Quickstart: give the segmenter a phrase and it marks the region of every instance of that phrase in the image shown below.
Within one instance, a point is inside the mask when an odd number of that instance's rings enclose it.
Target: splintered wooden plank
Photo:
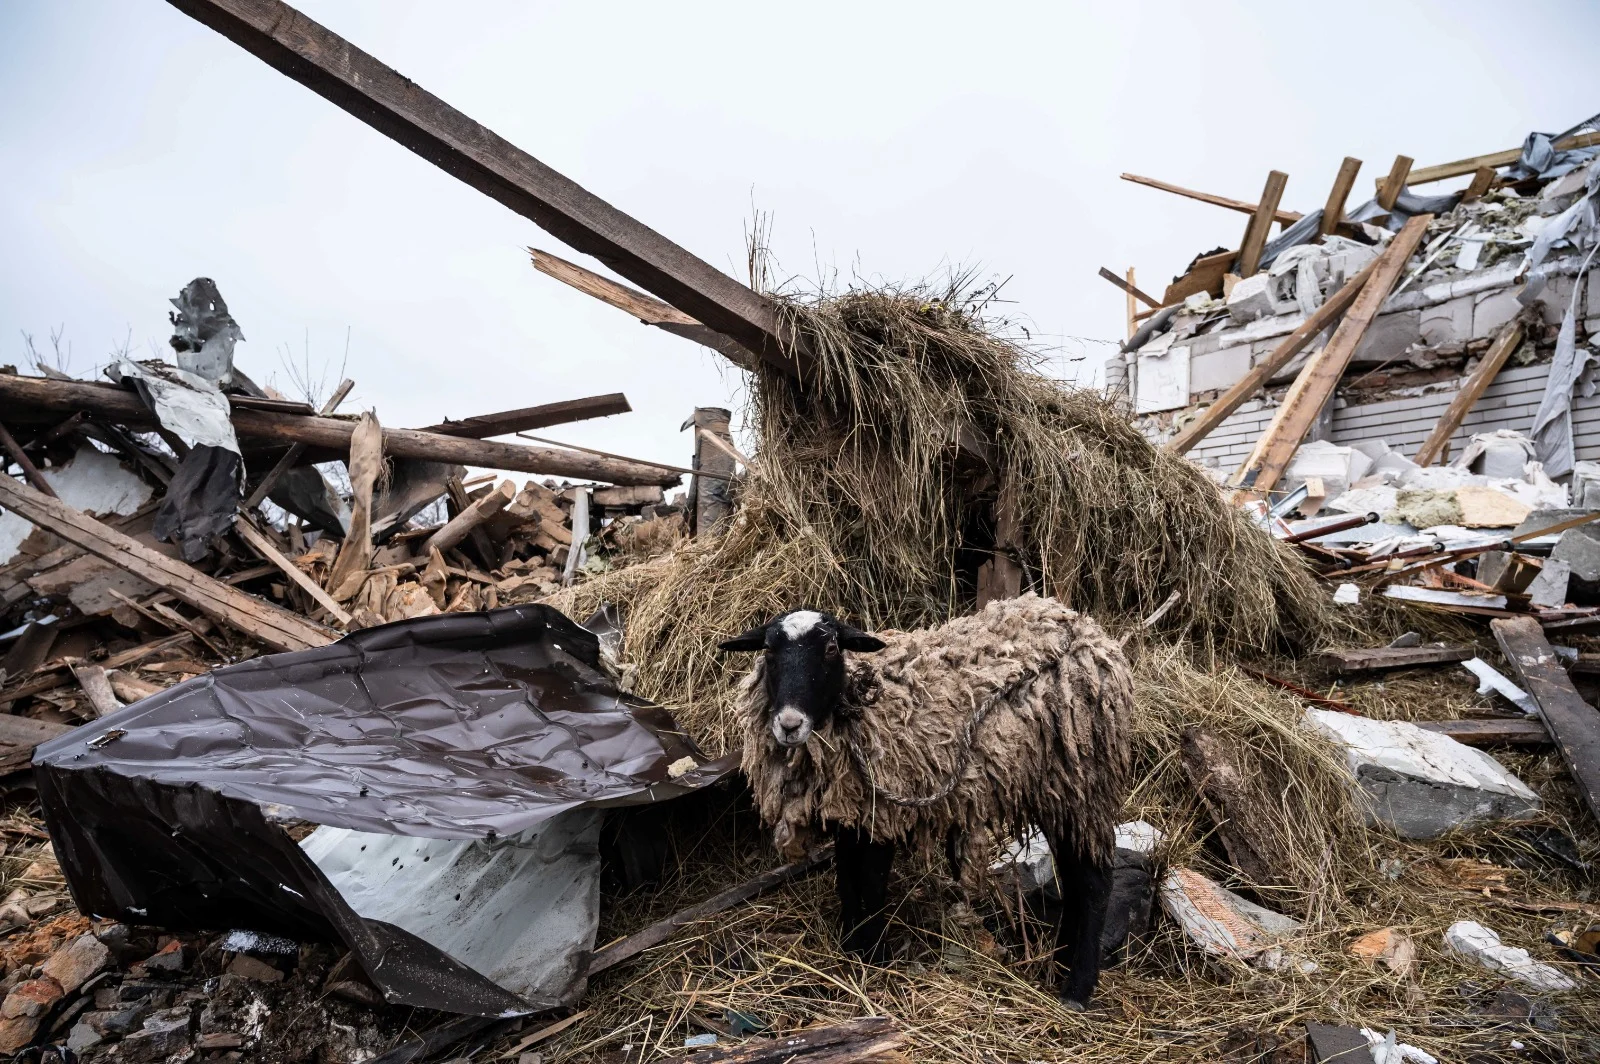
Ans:
[[[1333,294],[1266,357],[1224,393],[1170,442],[1167,448],[1184,455],[1257,392],[1312,341],[1336,321],[1354,301],[1375,271],[1379,260],[1375,258]]]
[[[774,304],[451,107],[404,76],[280,0],[169,0],[173,6],[213,29],[283,73],[474,188],[495,199],[690,316],[746,346],[773,367],[789,374],[805,371],[783,351]]]
[[[1471,375],[1460,387],[1450,404],[1418,451],[1414,460],[1420,466],[1426,467],[1441,459],[1454,435],[1472,408],[1494,380],[1512,353],[1521,344],[1524,329],[1520,320],[1515,319],[1503,326]]]
[[[1432,220],[1432,215],[1425,214],[1411,217],[1377,260],[1378,266],[1356,298],[1326,346],[1307,360],[1249,459],[1234,478],[1234,484],[1263,493],[1274,486],[1336,386],[1366,330],[1376,316]]]
[[[246,594],[203,573],[182,562],[163,555],[87,515],[5,477],[0,477],[0,507],[172,594],[218,622],[235,628],[276,650],[289,651],[322,646],[338,638],[338,633]]]
[[[1488,192],[1495,182],[1498,172],[1492,167],[1484,166],[1476,170],[1472,179],[1462,196],[1462,203],[1469,203],[1479,199]]]
[[[1600,713],[1580,696],[1544,634],[1538,621],[1530,616],[1493,619],[1491,627],[1499,646],[1525,688],[1534,699],[1541,718],[1558,748],[1592,816],[1600,820]]]
[[[1320,655],[1323,661],[1343,674],[1350,674],[1427,665],[1445,664],[1465,661],[1476,655],[1472,648],[1453,646],[1419,646],[1407,648],[1382,648],[1335,650]]]
[[[481,439],[630,412],[631,406],[623,392],[601,395],[540,405],[442,422],[419,430],[439,434]]]
[[[1259,204],[1247,202],[1193,190],[1151,178],[1123,172],[1121,179],[1235,211],[1252,215],[1258,211]],[[1304,216],[1297,212],[1275,209],[1273,219],[1287,226],[1299,220]]]
[[[1162,304],[1166,306],[1181,302],[1189,296],[1203,291],[1215,296],[1221,296],[1224,278],[1238,257],[1238,251],[1227,251],[1197,259],[1184,275],[1167,286],[1162,297]],[[1143,317],[1154,311],[1146,311],[1136,316]]]
[[[1393,209],[1399,196],[1406,186],[1413,161],[1410,157],[1398,155],[1388,175],[1382,179],[1378,187],[1377,198],[1378,205],[1387,211]]]
[[[1241,246],[1238,274],[1242,277],[1249,277],[1256,272],[1275,217],[1276,211],[1287,181],[1287,174],[1274,170],[1269,173],[1258,208],[1247,225]]]
[[[241,515],[235,518],[235,529],[242,539],[263,558],[285,575],[341,624],[348,626],[352,620],[351,616],[314,581],[279,550],[269,537],[255,527],[247,517]]]
[[[1333,234],[1345,215],[1347,200],[1363,162],[1352,157],[1345,157],[1337,174],[1324,209],[1319,231],[1322,236]]]
[[[1499,745],[1528,746],[1548,745],[1551,741],[1548,728],[1538,719],[1507,718],[1416,722],[1420,728],[1446,735],[1465,745],[1479,747]]]
[[[1132,299],[1137,299],[1152,308],[1158,308],[1161,304],[1154,298],[1140,290],[1132,281],[1119,276],[1106,268],[1100,267],[1099,276],[1111,283]],[[1133,273],[1130,267],[1129,274]]]
[[[537,270],[626,313],[647,324],[717,351],[742,368],[754,370],[759,361],[758,357],[746,347],[659,300],[541,250],[529,248],[533,264]]]

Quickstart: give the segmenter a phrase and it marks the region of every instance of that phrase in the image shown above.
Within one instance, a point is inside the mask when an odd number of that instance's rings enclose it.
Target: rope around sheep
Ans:
[[[852,732],[848,742],[848,748],[853,762],[876,795],[896,805],[909,808],[926,808],[944,800],[952,793],[969,764],[973,750],[973,739],[976,731],[996,703],[1007,697],[1035,675],[1030,672],[990,695],[968,718],[963,728],[956,765],[942,786],[931,795],[910,797],[895,794],[885,789],[876,782],[864,752]]]

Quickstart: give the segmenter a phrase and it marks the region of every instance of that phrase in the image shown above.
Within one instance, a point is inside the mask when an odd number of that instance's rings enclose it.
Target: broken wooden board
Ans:
[[[1472,157],[1447,163],[1411,170],[1406,183],[1413,187],[1418,185],[1470,174],[1484,167],[1496,168],[1513,164],[1520,159],[1523,148],[1516,148]],[[1558,150],[1600,145],[1600,132],[1585,132],[1557,141],[1554,146]]]
[[[1501,719],[1478,719],[1417,722],[1417,726],[1425,730],[1444,734],[1464,745],[1478,747],[1501,745],[1518,746],[1542,746],[1551,744],[1549,732],[1541,720],[1535,719],[1505,718]]]
[[[232,626],[273,649],[283,651],[309,649],[334,641],[338,633],[241,592],[175,559],[165,557],[99,521],[5,477],[0,477],[0,506],[167,591],[218,622]]]
[[[417,430],[439,434],[480,439],[631,412],[631,406],[623,393],[608,394],[558,402],[454,420],[449,420]]]
[[[1204,292],[1214,297],[1222,296],[1224,278],[1238,257],[1238,251],[1227,251],[1197,259],[1185,274],[1172,282],[1165,290],[1161,300],[1163,306],[1175,305],[1182,302],[1191,295]]]
[[[1540,716],[1557,746],[1591,815],[1600,821],[1600,712],[1583,700],[1548,642],[1538,621],[1530,617],[1494,619],[1491,627],[1501,650],[1536,703]]]
[[[37,745],[73,730],[73,726],[0,713],[0,772],[8,772],[27,766]]]
[[[784,353],[773,303],[593,194],[442,101],[407,78],[280,0],[170,0],[173,6],[225,36],[265,62],[484,194],[488,195],[692,317],[755,351],[771,366],[789,375],[803,375],[806,368]]]
[[[1155,179],[1129,173],[1120,174],[1122,180],[1146,186],[1253,216],[1260,209],[1258,204],[1189,189]],[[1303,217],[1300,213],[1273,207],[1273,220],[1287,227]]]
[[[1523,337],[1524,329],[1520,319],[1514,319],[1503,326],[1467,380],[1461,384],[1445,413],[1436,424],[1414,457],[1415,464],[1426,467],[1441,459],[1462,422],[1496,377],[1513,351],[1519,346]]]
[[[1320,660],[1342,674],[1350,674],[1426,665],[1445,664],[1465,661],[1476,655],[1472,648],[1439,645],[1402,648],[1389,647],[1330,651],[1319,655]]]

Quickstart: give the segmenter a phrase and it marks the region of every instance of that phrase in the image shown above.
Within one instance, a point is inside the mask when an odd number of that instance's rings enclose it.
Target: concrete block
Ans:
[[[1525,818],[1536,814],[1541,804],[1536,794],[1489,755],[1437,732],[1430,732],[1406,722],[1376,720],[1328,710],[1307,709],[1306,718],[1313,728],[1342,746],[1357,785],[1369,801],[1368,821],[1388,828],[1404,838],[1433,838],[1452,830],[1492,820]]]
[[[1271,278],[1265,272],[1241,280],[1235,285],[1227,300],[1227,309],[1235,322],[1246,323],[1277,313],[1271,290]]]
[[[1226,389],[1238,382],[1252,367],[1252,350],[1249,344],[1198,354],[1191,345],[1189,386],[1191,395],[1214,390]]]
[[[1471,297],[1458,297],[1435,306],[1424,308],[1420,311],[1420,332],[1423,343],[1432,346],[1455,342],[1465,342],[1472,337],[1474,301]]]
[[[1521,306],[1513,289],[1502,289],[1497,291],[1486,292],[1476,296],[1473,314],[1472,337],[1477,338],[1489,338],[1520,312]]]
[[[1600,522],[1592,522],[1562,532],[1551,554],[1551,560],[1568,563],[1571,578],[1583,585],[1600,585],[1600,528],[1596,527]],[[1530,515],[1530,522],[1534,515]]]
[[[1576,278],[1558,275],[1549,278],[1539,297],[1542,303],[1542,317],[1547,325],[1560,325],[1570,303],[1576,283]]]
[[[1363,363],[1382,362],[1403,356],[1409,347],[1422,342],[1420,309],[1380,315],[1371,323],[1352,357],[1352,363]]]

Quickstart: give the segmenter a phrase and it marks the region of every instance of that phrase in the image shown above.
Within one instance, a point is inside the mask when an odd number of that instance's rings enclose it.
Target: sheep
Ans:
[[[814,831],[832,833],[845,948],[882,964],[888,877],[897,843],[936,853],[941,843],[956,875],[971,889],[987,867],[994,840],[1037,824],[1049,841],[1064,899],[1056,949],[1060,996],[1070,1007],[1085,1007],[1097,983],[1114,839],[1131,772],[1132,676],[1121,646],[1094,621],[1053,599],[1027,594],[931,629],[871,635],[819,610],[795,609],[719,645],[725,651],[761,651],[738,691],[744,734],[742,764],[761,815],[785,855],[798,856]]]

